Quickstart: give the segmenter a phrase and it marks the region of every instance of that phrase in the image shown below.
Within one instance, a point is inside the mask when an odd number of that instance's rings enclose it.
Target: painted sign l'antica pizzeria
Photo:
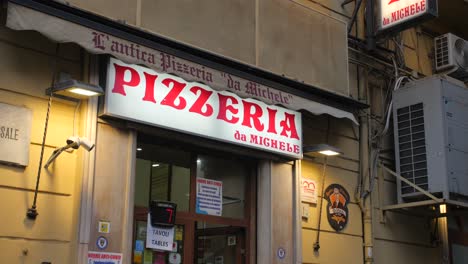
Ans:
[[[327,218],[329,223],[335,231],[341,231],[345,228],[347,224],[349,219],[349,215],[348,204],[350,200],[350,196],[346,189],[342,186],[338,184],[331,184],[326,188],[325,193],[325,198],[328,202],[327,209]]]

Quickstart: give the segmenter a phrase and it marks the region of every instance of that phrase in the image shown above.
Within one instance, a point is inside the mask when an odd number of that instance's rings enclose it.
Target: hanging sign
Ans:
[[[379,0],[380,9],[380,17],[378,27],[380,32],[385,31],[400,31],[406,28],[413,26],[422,20],[435,17],[437,16],[437,0]]]
[[[2,103],[0,103],[0,162],[10,164],[22,166],[27,166],[29,162],[29,156],[30,136],[32,120],[32,112],[30,109]]]
[[[302,140],[301,113],[274,105],[268,105],[260,101],[252,99],[243,99],[233,93],[225,91],[215,91],[208,86],[200,83],[190,82],[170,74],[160,73],[145,67],[134,65],[129,65],[110,57],[108,69],[104,115],[121,118],[214,139],[277,153],[297,158],[302,158]]]
[[[301,180],[301,198],[302,202],[304,202],[316,204],[317,202],[317,186],[316,181],[306,178],[302,177]]]
[[[196,212],[199,214],[203,214],[221,216],[222,214],[222,182],[208,179],[201,178],[197,178],[196,207]]]
[[[349,194],[345,188],[338,184],[332,184],[327,187],[324,194],[325,198],[328,202],[327,209],[327,218],[329,223],[335,231],[342,231],[346,226],[348,222],[349,216],[349,211],[347,206],[350,200]]]
[[[172,251],[174,239],[174,231],[175,227],[160,227],[162,226],[153,227],[151,224],[151,217],[148,213],[146,244],[146,248],[150,248],[165,251]]]
[[[88,260],[87,264],[122,264],[122,254],[120,253],[99,252],[97,252],[89,251],[88,254]]]

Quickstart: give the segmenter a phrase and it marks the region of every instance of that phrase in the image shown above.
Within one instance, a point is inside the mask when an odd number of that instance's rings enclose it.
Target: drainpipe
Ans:
[[[363,194],[366,190],[369,191],[370,180],[371,175],[369,168],[369,144],[370,110],[366,109],[361,112],[359,119],[360,125],[359,129],[360,159],[360,168],[361,178],[363,179],[362,186]],[[359,202],[363,203],[363,222],[364,254],[364,264],[373,264],[373,244],[372,221],[372,206],[371,195],[362,198],[364,199]],[[360,83],[359,92],[359,99],[363,102],[368,103],[368,73],[364,68],[363,73],[363,79]]]

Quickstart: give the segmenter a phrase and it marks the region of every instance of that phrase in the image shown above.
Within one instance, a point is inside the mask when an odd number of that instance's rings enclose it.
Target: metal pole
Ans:
[[[374,0],[367,0],[366,5],[365,18],[366,16],[366,39],[367,49],[369,50],[373,50],[376,48],[375,33],[375,27],[374,4]]]
[[[357,16],[357,14],[359,10],[362,3],[362,0],[358,0],[358,1],[353,12],[353,13],[350,23],[349,21],[348,30],[348,36],[351,32],[352,28]]]
[[[371,178],[372,176],[369,169],[369,156],[370,114],[370,110],[366,109],[360,115],[359,137],[360,157],[360,171],[362,182],[362,191],[371,192],[370,187]],[[364,260],[364,264],[371,264],[374,262],[373,255],[373,237],[372,214],[372,206],[371,195],[368,197],[363,196],[361,192],[359,199],[364,199],[358,202],[363,203],[362,219],[363,217],[363,236],[364,248],[363,246]],[[364,80],[361,81],[361,86],[359,90],[359,101],[369,102],[368,87],[368,71],[364,69]]]
[[[447,264],[451,263],[450,260],[450,249],[448,235],[448,223],[447,216],[444,216],[437,219],[438,223],[438,230],[440,239],[442,243],[442,264]],[[440,213],[446,215],[447,211],[447,205],[442,203],[439,207]]]

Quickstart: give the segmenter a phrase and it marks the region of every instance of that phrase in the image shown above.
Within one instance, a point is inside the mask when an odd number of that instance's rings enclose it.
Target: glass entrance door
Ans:
[[[196,231],[195,244],[195,256],[196,264],[245,264],[245,240],[244,231],[242,228],[228,227],[219,227],[217,228],[200,229]]]
[[[248,234],[254,234],[255,212],[255,163],[250,160],[244,160],[229,154],[217,153],[158,140],[150,137],[138,135],[136,167],[135,174],[133,264],[240,264],[249,263],[249,248],[254,248],[254,243],[249,239]],[[150,202],[154,200],[165,201],[177,204],[176,221],[172,250],[159,251],[147,248],[146,241],[147,222]]]
[[[146,239],[147,221],[142,219],[135,221],[133,260],[133,264],[175,264],[192,263],[191,259],[193,254],[192,246],[193,236],[193,227],[189,221],[180,220],[176,221],[174,233],[174,242],[172,251],[159,251],[146,248]]]

